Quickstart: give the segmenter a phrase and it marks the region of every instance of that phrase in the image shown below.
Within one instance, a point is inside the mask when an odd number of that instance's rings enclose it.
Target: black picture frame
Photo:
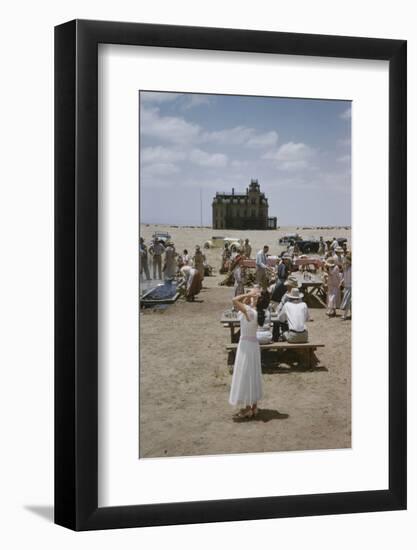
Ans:
[[[215,28],[206,28],[97,21],[74,20],[55,27],[55,523],[76,530],[86,530],[256,519],[378,511],[406,509],[406,111],[406,41]],[[98,507],[98,262],[98,44],[118,44],[345,58],[384,60],[389,61],[389,260],[387,264],[389,273],[389,486],[387,490],[271,497],[112,507]]]

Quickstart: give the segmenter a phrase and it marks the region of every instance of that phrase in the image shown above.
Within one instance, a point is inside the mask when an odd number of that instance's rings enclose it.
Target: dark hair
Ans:
[[[265,311],[269,305],[271,297],[269,291],[267,290],[262,290],[261,294],[259,298],[256,306],[258,317],[258,325],[262,327],[265,321]]]
[[[183,253],[186,254],[188,254],[188,250],[186,249],[184,249]]]

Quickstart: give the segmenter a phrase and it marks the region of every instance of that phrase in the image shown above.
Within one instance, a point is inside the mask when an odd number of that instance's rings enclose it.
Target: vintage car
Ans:
[[[280,238],[279,240],[279,244],[282,245],[287,245],[291,243],[289,242],[297,242],[301,240],[301,236],[299,234],[295,233],[296,234],[287,234]]]
[[[152,240],[154,240],[156,239],[165,243],[171,239],[171,235],[169,233],[165,232],[160,232],[156,231],[158,232],[154,232],[152,236]]]
[[[311,240],[303,240],[297,241],[297,245],[299,249],[300,253],[305,254],[313,253],[317,253],[319,249],[319,241],[314,239],[309,239]]]
[[[208,249],[215,248],[223,248],[226,242],[231,246],[234,245],[239,247],[243,244],[243,240],[233,237],[212,236],[211,240],[205,242],[204,244],[204,248]]]

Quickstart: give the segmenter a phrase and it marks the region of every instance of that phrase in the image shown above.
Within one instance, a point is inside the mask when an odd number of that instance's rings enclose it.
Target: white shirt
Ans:
[[[257,268],[266,269],[267,267],[267,257],[263,250],[261,250],[257,253],[256,258],[256,266]]]
[[[300,301],[296,302],[292,300],[288,300],[283,306],[281,311],[278,316],[278,321],[283,322],[288,321],[289,330],[292,330],[296,332],[302,332],[306,329],[305,324],[309,319],[309,314],[307,305],[303,302]]]

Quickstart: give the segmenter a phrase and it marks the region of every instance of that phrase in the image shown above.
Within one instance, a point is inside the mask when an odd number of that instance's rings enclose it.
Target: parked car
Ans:
[[[170,240],[171,239],[171,235],[169,233],[165,232],[154,232],[152,236],[152,240],[158,239],[156,240],[161,241],[165,242],[164,243]]]
[[[205,242],[204,244],[204,248],[208,249],[213,248],[223,248],[225,243],[227,242],[230,246],[235,245],[239,247],[241,246],[243,242],[241,239],[230,237],[213,236],[210,240]]]
[[[299,249],[302,254],[317,253],[318,253],[319,247],[319,241],[315,240],[302,240],[297,242],[297,245]]]
[[[295,234],[287,234],[280,238],[279,240],[279,244],[282,245],[287,245],[291,242],[297,242],[301,240],[301,238],[299,234],[297,233]]]

